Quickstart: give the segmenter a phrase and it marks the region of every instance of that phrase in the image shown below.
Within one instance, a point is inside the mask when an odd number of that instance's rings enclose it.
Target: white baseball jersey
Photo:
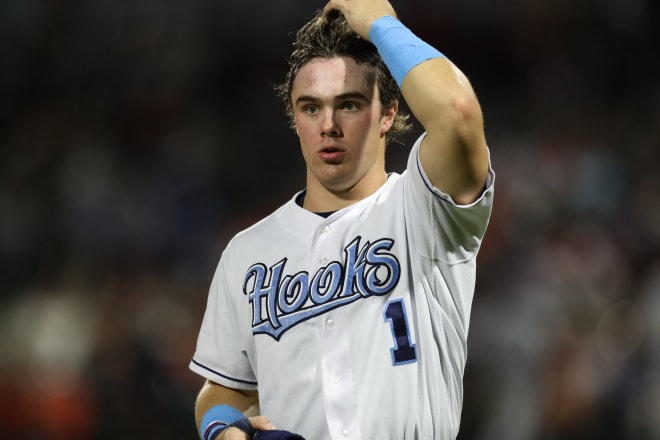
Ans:
[[[432,187],[419,162],[420,137],[411,151],[406,172],[390,175],[384,186],[367,198],[325,218],[299,207],[294,198],[263,220],[235,236],[224,251],[213,279],[197,347],[189,368],[212,381],[237,389],[259,389],[260,410],[279,428],[299,433],[309,440],[340,439],[455,439],[459,429],[463,390],[462,381],[467,352],[467,335],[475,281],[475,261],[491,212],[494,176],[491,169],[483,196],[469,206],[456,206],[447,195]]]

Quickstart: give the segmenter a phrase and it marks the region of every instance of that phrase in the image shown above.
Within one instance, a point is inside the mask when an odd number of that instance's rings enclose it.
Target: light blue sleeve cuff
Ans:
[[[385,16],[375,20],[371,27],[369,36],[370,40],[376,47],[400,88],[406,75],[417,65],[427,60],[435,58],[446,58],[446,56],[418,37],[397,19],[391,16]]]

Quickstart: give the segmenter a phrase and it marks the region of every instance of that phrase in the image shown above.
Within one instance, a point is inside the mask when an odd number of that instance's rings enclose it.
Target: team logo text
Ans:
[[[362,298],[385,295],[395,289],[400,277],[400,265],[394,254],[390,252],[394,243],[392,239],[381,239],[372,243],[368,241],[360,246],[361,237],[357,236],[345,249],[343,261],[332,261],[311,275],[304,270],[293,274],[285,274],[287,257],[269,267],[261,263],[253,264],[247,271],[242,290],[248,297],[252,307],[253,317],[253,334],[267,334],[278,340],[285,331],[308,319]]]

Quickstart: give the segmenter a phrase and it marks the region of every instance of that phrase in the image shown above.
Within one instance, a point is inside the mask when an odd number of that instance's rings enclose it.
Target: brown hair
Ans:
[[[401,93],[399,88],[374,45],[358,36],[350,27],[342,14],[337,11],[332,11],[326,16],[320,11],[297,32],[293,45],[294,49],[289,60],[289,70],[283,83],[275,87],[275,91],[284,102],[286,113],[290,120],[291,127],[295,129],[291,93],[294,80],[302,68],[310,61],[315,58],[350,57],[360,64],[368,65],[367,81],[371,84],[376,84],[379,91],[380,99],[383,111],[392,108],[394,104],[400,100]],[[392,140],[399,141],[399,137],[409,131],[412,126],[408,121],[409,115],[398,112],[390,129],[386,134],[386,143]]]

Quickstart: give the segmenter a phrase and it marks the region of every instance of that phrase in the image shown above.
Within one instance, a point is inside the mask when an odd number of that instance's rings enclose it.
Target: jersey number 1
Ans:
[[[416,346],[411,341],[405,306],[403,299],[398,299],[387,303],[384,313],[384,320],[389,321],[395,346],[391,348],[392,360],[394,366],[416,362],[417,358],[416,351]]]

